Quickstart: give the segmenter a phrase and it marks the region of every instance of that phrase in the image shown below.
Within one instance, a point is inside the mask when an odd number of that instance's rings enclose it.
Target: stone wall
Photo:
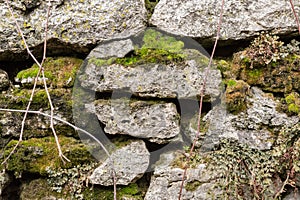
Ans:
[[[54,124],[64,155],[71,161],[64,163],[60,160],[51,128],[50,105],[40,76],[37,82],[37,87],[30,109],[41,113],[30,113],[26,119],[23,140],[5,164],[1,165],[0,182],[0,199],[113,199],[113,172],[117,177],[118,199],[177,199],[184,167],[189,165],[181,199],[274,199],[279,198],[288,199],[299,190],[300,114],[300,58],[299,41],[283,44],[281,40],[297,39],[297,28],[290,4],[284,1],[226,1],[218,48],[235,53],[229,57],[217,57],[210,69],[207,50],[211,48],[215,38],[221,2],[212,1],[162,0],[158,1],[142,0],[102,1],[59,0],[52,2],[48,25],[47,58],[43,66],[46,80],[54,107]],[[39,67],[30,60],[5,1],[0,1],[1,14],[0,25],[0,109],[26,109]],[[46,1],[28,1],[22,0],[9,2],[28,45],[38,59],[42,58],[47,6]],[[11,111],[0,111],[1,162],[7,157],[18,141],[23,117],[23,113]],[[200,94],[204,79],[206,83],[200,131],[197,126]],[[189,148],[195,136],[199,135],[194,153],[189,155]],[[295,9],[299,12],[300,4],[295,1]],[[191,156],[190,163],[186,162],[187,155]],[[240,49],[231,49],[237,46],[246,48]]]

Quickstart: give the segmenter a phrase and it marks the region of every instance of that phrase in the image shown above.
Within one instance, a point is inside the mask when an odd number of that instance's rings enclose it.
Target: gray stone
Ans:
[[[175,104],[162,102],[153,102],[130,100],[127,98],[119,98],[121,99],[103,100],[96,100],[94,105],[86,105],[87,109],[91,112],[96,114],[98,118],[105,126],[104,131],[110,134],[123,134],[146,139],[152,142],[160,143],[166,143],[179,136],[180,131],[179,120],[179,115],[177,112]]]
[[[263,150],[270,149],[275,139],[274,135],[279,132],[281,128],[285,126],[289,127],[299,123],[299,116],[288,117],[285,113],[279,113],[276,109],[277,103],[262,92],[259,88],[254,87],[251,89],[252,97],[247,97],[247,104],[249,107],[247,110],[236,115],[227,112],[225,106],[216,106],[205,116],[204,121],[209,124],[209,127],[204,140],[201,142],[203,150],[211,150],[223,138],[228,138],[233,139],[248,145],[253,148]],[[270,130],[271,127],[272,133]]]
[[[298,191],[291,191],[282,199],[285,200],[299,200],[300,198],[300,192]]]
[[[256,0],[252,1],[248,0],[242,1],[231,0],[225,1],[224,10],[223,21],[221,29],[221,40],[233,40],[246,39],[255,36],[261,31],[270,31],[274,33],[286,34],[297,30],[294,16],[291,10],[291,6],[287,1],[277,0],[263,0],[265,1]],[[187,0],[161,0],[157,5],[151,18],[150,23],[165,31],[175,34],[198,38],[213,40],[216,35],[217,28],[222,1],[209,1]],[[299,2],[294,2],[295,8],[297,11],[300,7]]]
[[[10,84],[9,78],[7,73],[4,71],[0,69],[0,91],[6,90],[9,86]]]
[[[12,181],[10,177],[5,171],[1,171],[0,174],[0,197],[1,199],[1,195],[3,191],[5,188],[5,186],[6,188],[11,181]]]
[[[146,16],[146,12],[145,5],[143,0],[117,0],[107,1],[103,0],[69,1],[71,0],[63,1],[51,1],[52,9],[49,17],[48,30],[48,48],[47,53],[53,54],[73,52],[82,53],[88,53],[90,47],[102,41],[112,39],[128,37],[139,32],[145,28]],[[46,19],[47,15],[48,1],[36,1],[36,3],[26,5],[25,1],[13,1],[12,7],[22,30],[27,41],[28,47],[36,47],[43,43]],[[25,53],[22,55],[27,56],[24,45],[15,27],[14,21],[11,17],[5,1],[0,1],[0,15],[3,16],[0,20],[0,60],[4,60],[11,59],[11,53]]]
[[[94,57],[103,59],[113,57],[119,57],[117,58],[125,57],[125,55],[134,50],[134,47],[132,41],[129,39],[125,40],[121,40],[110,42],[106,44],[102,44],[93,49],[89,55],[88,58],[92,58]]]
[[[178,199],[178,194],[180,190],[180,187],[183,174],[183,169],[176,167],[172,167],[172,164],[176,157],[176,153],[172,152],[161,154],[159,161],[156,163],[153,176],[151,177],[151,181],[148,190],[144,199],[147,200],[173,200]],[[187,190],[183,187],[182,198],[180,199],[187,200],[191,199],[200,200],[204,200],[213,199],[209,194],[209,192],[213,192],[214,194],[218,194],[221,192],[219,190],[212,188],[214,187],[214,183],[213,179],[217,178],[217,174],[208,173],[205,164],[199,164],[196,168],[192,169],[188,169],[186,182],[192,182],[196,180],[202,183],[192,191]]]
[[[118,64],[114,64],[108,65],[104,64],[99,65],[92,60],[88,61],[84,69],[83,75],[79,75],[79,79],[83,87],[99,92],[111,92],[116,90],[120,90],[143,97],[173,98],[196,99],[199,94],[204,77],[207,71],[207,81],[205,98],[212,101],[217,98],[220,94],[221,74],[219,70],[213,69],[207,69],[207,58],[199,52],[195,50],[186,50],[185,52],[188,56],[187,60],[183,63],[178,64],[174,63],[170,64],[154,63],[143,64],[132,67],[129,67]]]
[[[111,155],[111,161],[109,158],[104,161],[99,167],[95,169],[90,177],[90,182],[93,184],[99,184],[105,186],[109,186],[113,185],[112,166],[112,160],[117,179],[117,185],[127,185],[134,182],[143,176],[146,171],[148,167],[150,158],[150,154],[147,149],[143,141],[132,141],[131,143],[125,146],[118,149]]]

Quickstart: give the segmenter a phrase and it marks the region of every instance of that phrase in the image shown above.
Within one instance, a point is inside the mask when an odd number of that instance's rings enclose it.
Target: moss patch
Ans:
[[[188,191],[195,191],[202,183],[199,181],[192,181],[194,182],[189,182],[185,185],[185,189]]]
[[[238,80],[239,81],[233,80],[228,80],[227,83],[227,87],[225,93],[225,100],[227,108],[227,110],[235,114],[240,112],[246,109],[247,107],[246,100],[247,94],[248,96],[250,86],[246,83],[244,81]]]
[[[298,93],[294,92],[291,93],[285,97],[285,102],[287,107],[287,111],[289,114],[296,115],[300,113],[300,95]]]
[[[54,58],[48,57],[43,64],[45,77],[47,80],[47,84],[55,88],[62,87],[72,87],[74,83],[77,71],[81,65],[83,61],[80,59],[68,57],[62,57]],[[24,79],[27,79],[24,84],[29,87],[33,87],[32,86],[34,82],[34,78],[38,75],[39,67],[35,63],[31,68],[24,70],[20,71],[17,75],[16,78],[23,82]],[[43,84],[42,80],[38,81],[38,85],[43,85]],[[39,78],[42,78],[41,72],[40,74]],[[28,80],[28,78],[31,78],[32,80]]]
[[[50,89],[48,90],[54,106],[60,106],[64,105],[64,107],[68,107],[71,111],[71,109],[72,104],[69,102],[71,99],[71,90],[69,89],[65,89],[59,88],[61,89]],[[13,108],[25,108],[29,102],[32,91],[33,90],[25,89],[15,89],[12,93],[12,94],[14,98],[11,98],[7,103]],[[40,88],[36,89],[31,103],[32,107],[30,108],[37,109],[43,108],[45,109],[50,108],[50,105],[48,101],[48,97],[46,91],[43,89],[38,89]]]
[[[147,63],[165,63],[165,64],[173,62],[182,62],[184,59],[184,55],[170,52],[164,49],[156,49],[146,48],[144,47],[140,49],[136,49],[134,53],[130,57],[118,58],[115,61],[115,63],[120,64],[125,66],[129,66]]]
[[[145,6],[148,12],[147,17],[149,19],[150,19],[154,11],[155,6],[156,6],[159,1],[160,0],[145,0]]]
[[[145,31],[143,39],[143,44],[140,48],[136,47],[133,53],[123,58],[117,58],[101,59],[93,58],[89,59],[89,63],[92,63],[98,66],[109,65],[114,64],[118,64],[126,66],[133,66],[148,63],[163,63],[167,64],[168,63],[181,62],[185,60],[186,56],[183,52],[184,42],[180,41],[173,37],[164,35],[160,32],[156,31],[152,29],[149,29]]]
[[[68,162],[64,165],[58,155],[57,147],[55,141],[53,137],[37,138],[33,138],[28,140],[22,141],[18,148],[17,148],[15,152],[7,162],[7,170],[13,172],[18,176],[25,172],[29,173],[33,173],[42,175],[46,175],[46,168],[51,167],[55,169],[61,167],[66,168],[82,163],[90,162],[94,160],[84,145],[78,141],[72,138],[61,136],[59,139],[62,150],[66,157],[72,161]],[[7,157],[18,141],[12,140],[6,147],[6,149],[4,153],[4,157]]]
[[[236,76],[236,79],[242,79],[250,85],[260,86],[265,91],[280,93],[286,93],[295,92],[299,91],[300,87],[300,71],[299,67],[300,59],[299,55],[295,54],[295,49],[299,49],[299,47],[293,47],[289,44],[285,46],[282,46],[283,42],[277,41],[279,37],[268,36],[264,36],[254,41],[251,46],[247,48],[243,51],[234,54],[232,66],[238,66],[238,76]],[[228,71],[234,71],[235,67]],[[229,73],[226,71],[227,75]],[[264,40],[260,40],[264,38]]]
[[[184,46],[184,43],[181,41],[176,40],[174,37],[164,35],[160,32],[156,31],[152,29],[147,29],[145,32],[143,39],[144,44],[143,44],[142,48],[148,48],[159,49],[168,51],[172,53],[180,53],[182,50]]]
[[[133,183],[127,186],[118,186],[117,191],[117,199],[126,199],[139,200],[143,200],[144,194],[136,183]],[[96,187],[92,189],[87,189],[83,192],[84,196],[84,199],[89,200],[99,199],[100,200],[108,200],[113,199],[114,196],[112,187]]]

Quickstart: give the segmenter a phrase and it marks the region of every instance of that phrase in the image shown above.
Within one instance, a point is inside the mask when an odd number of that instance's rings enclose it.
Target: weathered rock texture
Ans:
[[[88,57],[86,64],[83,69],[82,75],[78,76],[83,87],[99,92],[112,92],[115,90],[121,90],[142,97],[173,98],[196,99],[199,95],[202,83],[206,74],[207,74],[206,99],[214,100],[220,95],[221,89],[221,75],[218,69],[207,69],[208,59],[198,51],[188,49],[182,50],[181,54],[187,57],[183,63],[172,63],[168,64],[160,63],[154,63],[138,64],[135,66],[125,66],[121,64],[114,64],[113,61],[109,65],[110,60],[102,60],[103,57],[116,56],[123,55],[133,48],[130,42],[119,40],[121,41],[109,43],[109,47],[112,49],[118,49],[118,51],[113,54],[103,55],[103,53],[96,53],[100,50],[106,49],[108,47],[100,45]],[[124,50],[119,50],[120,46]]]
[[[140,31],[145,27],[146,11],[143,0],[109,1],[97,1],[93,0],[83,1],[78,0],[74,1],[66,0],[60,0],[58,1],[51,1],[51,10],[48,25],[48,40],[50,41],[48,47],[48,53],[61,53],[65,54],[69,52],[86,53],[90,50],[90,45],[95,45],[99,42],[108,39],[127,37]],[[14,13],[28,43],[29,47],[35,47],[43,43],[47,13],[47,1],[19,1],[10,3]],[[25,50],[24,45],[15,27],[14,21],[11,17],[5,1],[0,1],[1,16],[0,23],[0,60],[12,59],[11,53],[19,53]],[[39,50],[36,52],[40,54]]]
[[[9,80],[8,75],[5,71],[1,70],[0,71],[0,91],[5,90],[9,87],[10,83]]]
[[[160,159],[156,164],[153,176],[152,176],[150,185],[145,197],[145,200],[173,200],[178,199],[178,193],[180,189],[181,182],[183,173],[183,169],[177,167],[173,167],[172,164],[176,157],[175,153],[170,152],[161,155]],[[187,200],[191,199],[196,200],[202,200],[213,199],[211,194],[216,195],[221,192],[217,189],[213,189],[214,181],[218,176],[217,174],[212,175],[207,172],[205,164],[202,164],[193,169],[188,169],[187,174],[187,179],[186,181],[190,183],[195,181],[199,181],[199,187],[196,187],[190,190],[183,188],[182,199]]]
[[[141,178],[146,171],[148,167],[150,159],[150,154],[147,149],[143,141],[134,141],[129,144],[119,149],[112,153],[111,158],[106,160],[97,168],[93,172],[90,178],[91,183],[96,184],[104,185],[105,186],[109,186],[113,185],[112,167],[114,167],[117,179],[117,185],[127,185]]]
[[[5,188],[5,186],[6,188],[11,181],[12,181],[10,176],[4,171],[1,171],[0,174],[0,195],[2,195],[2,193]]]
[[[166,143],[175,138],[179,136],[180,131],[179,122],[179,115],[177,112],[175,104],[171,103],[159,102],[135,101],[131,101],[127,98],[120,98],[122,99],[102,100],[98,100],[94,102],[94,111],[92,110],[97,116],[100,121],[105,125],[104,131],[109,134],[123,134],[132,136],[138,138],[143,138],[148,140],[152,142],[161,143]]]
[[[270,31],[274,33],[286,34],[297,30],[295,20],[289,3],[284,1],[279,0],[253,1],[247,0],[245,1],[226,1],[224,7],[223,23],[221,29],[221,40],[235,40],[246,39],[254,36],[261,31]],[[157,5],[151,18],[150,23],[165,31],[196,38],[209,39],[210,41],[214,40],[216,34],[221,5],[221,1],[174,0],[161,0]],[[299,2],[294,2],[295,9],[299,10],[300,6]]]
[[[199,71],[199,65],[192,61],[184,65],[174,65],[152,64],[142,65],[132,68],[130,68],[118,65],[102,66],[98,66],[92,63],[89,64],[86,69],[86,76],[81,78],[83,87],[90,88],[98,92],[109,92],[115,90],[124,90],[133,94],[143,97],[175,98],[187,98],[196,99],[199,93],[204,75],[204,71]],[[209,75],[206,93],[208,99],[210,97],[215,98],[220,94],[219,87],[221,77],[219,71],[209,70]]]
[[[279,113],[276,109],[277,103],[262,92],[259,88],[253,87],[251,90],[252,97],[247,97],[246,102],[248,106],[248,109],[235,115],[226,111],[223,106],[217,106],[211,110],[205,118],[204,117],[205,122],[209,124],[204,141],[202,143],[203,150],[211,150],[216,145],[217,145],[222,138],[229,138],[240,142],[246,144],[255,149],[259,149],[263,150],[270,149],[275,139],[275,135],[279,132],[282,127],[288,127],[299,123],[299,116],[288,117],[285,113]]]

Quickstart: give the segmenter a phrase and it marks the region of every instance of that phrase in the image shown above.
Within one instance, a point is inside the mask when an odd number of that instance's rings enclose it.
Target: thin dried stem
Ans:
[[[39,111],[35,111],[31,110],[27,111],[28,110],[14,109],[8,109],[0,108],[0,111],[7,112],[13,112],[26,113],[26,112],[31,114],[35,114],[44,116],[48,118],[53,118],[53,120],[55,120],[67,125],[71,127],[76,131],[80,131],[87,135],[92,139],[97,142],[104,151],[106,155],[110,158],[111,156],[109,152],[106,148],[97,138],[87,131],[78,127],[67,121],[62,119],[61,118],[54,115],[52,116],[46,113]]]
[[[187,173],[187,168],[188,170],[190,160],[196,144],[200,136],[201,124],[201,117],[202,113],[203,99],[205,94],[207,81],[209,70],[211,67],[217,44],[220,34],[220,30],[222,23],[223,14],[224,6],[224,0],[222,0],[221,10],[220,12],[219,19],[218,23],[217,34],[212,52],[210,58],[208,66],[205,71],[204,78],[200,92],[200,102],[198,114],[198,118],[197,133],[193,141],[192,146],[190,149],[189,155],[188,155],[186,163],[187,163],[184,167],[184,172],[182,178],[178,199],[179,200],[181,199],[183,189]]]
[[[20,35],[28,53],[39,67],[39,70],[35,78],[34,84],[29,101],[27,105],[26,110],[27,112],[25,112],[21,125],[21,129],[18,143],[15,146],[8,156],[3,162],[3,163],[7,162],[7,161],[15,151],[22,141],[23,137],[24,130],[26,118],[27,118],[27,114],[30,108],[31,103],[33,98],[37,83],[37,82],[41,72],[42,74],[42,78],[44,85],[45,90],[47,95],[51,110],[51,116],[53,116],[53,113],[54,109],[48,89],[44,72],[43,64],[46,58],[47,37],[48,29],[48,24],[51,8],[51,4],[48,0],[47,18],[45,30],[44,45],[43,58],[41,64],[35,57],[30,50],[23,33],[16,19],[9,3],[8,0],[6,0],[6,4],[17,28],[17,30]],[[62,160],[64,163],[64,160],[69,161],[63,154],[61,150],[61,149],[57,135],[53,125],[53,120],[51,117],[51,121],[50,126],[54,135],[59,153],[59,156]]]
[[[13,112],[20,112],[25,113],[22,122],[21,130],[19,139],[17,143],[6,159],[1,163],[3,164],[7,162],[7,161],[15,151],[22,141],[27,114],[30,113],[40,114],[50,118],[50,127],[53,133],[59,153],[59,157],[64,161],[69,161],[68,157],[65,157],[62,151],[54,126],[53,119],[60,121],[72,127],[76,130],[78,130],[86,134],[97,142],[105,152],[111,161],[112,165],[112,172],[114,188],[114,200],[118,199],[117,198],[116,183],[116,173],[113,166],[113,162],[109,153],[102,143],[90,133],[82,129],[77,127],[66,121],[54,116],[54,108],[52,102],[46,82],[44,71],[43,64],[46,58],[47,41],[48,25],[51,8],[51,4],[50,0],[48,0],[47,18],[45,30],[44,44],[43,57],[41,63],[35,57],[30,50],[23,33],[15,17],[8,0],[5,0],[7,6],[17,28],[17,30],[21,37],[27,52],[38,66],[39,70],[35,79],[34,84],[28,104],[25,110],[1,109],[0,110],[4,111]],[[35,91],[37,84],[38,78],[42,73],[42,78],[44,86],[50,106],[51,110],[51,114],[50,115],[37,111],[33,111],[29,110]]]
[[[290,177],[290,173],[288,173],[286,178],[282,185],[282,186],[278,192],[276,194],[274,198],[274,199],[278,199],[278,198],[284,191],[285,187],[288,183]]]
[[[300,28],[299,19],[294,7],[294,5],[292,1],[293,0],[289,0],[289,2],[290,2],[293,13],[294,14],[298,29],[300,35]]]

